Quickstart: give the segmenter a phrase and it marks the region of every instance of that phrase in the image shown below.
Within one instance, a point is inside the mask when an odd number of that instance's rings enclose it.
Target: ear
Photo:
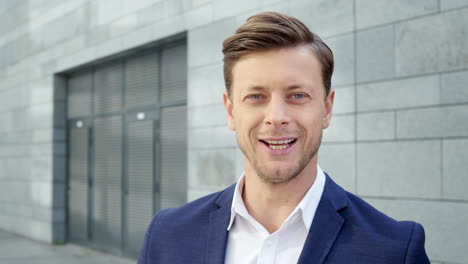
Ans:
[[[233,109],[233,105],[231,100],[228,94],[227,95],[227,91],[226,90],[223,94],[223,100],[225,109],[227,116],[228,126],[231,130],[235,131],[235,123]]]
[[[326,99],[325,100],[325,110],[323,118],[323,125],[322,123],[323,129],[328,128],[329,124],[330,125],[332,114],[333,106],[334,102],[335,92],[334,90],[330,90],[328,95]]]

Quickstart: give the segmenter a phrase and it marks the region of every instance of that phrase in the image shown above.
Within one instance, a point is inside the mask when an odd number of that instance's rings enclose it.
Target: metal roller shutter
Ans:
[[[150,52],[137,53],[127,58],[122,58],[70,74],[68,81],[68,111],[69,127],[69,158],[68,229],[70,241],[120,255],[136,257],[142,244],[146,229],[154,213],[161,208],[181,205],[186,202],[187,183],[186,96],[187,55],[185,45],[178,44],[161,46]]]
[[[101,67],[97,69],[94,75],[94,84],[95,88],[94,95],[94,110],[96,114],[115,112],[120,110],[122,106],[122,63],[114,63]]]
[[[147,54],[130,59],[125,62],[125,104],[128,109],[139,108],[143,106],[148,106],[155,105],[158,100],[157,96],[158,92],[159,74],[159,64],[158,62],[159,58],[158,53],[154,53],[150,54]]]
[[[164,104],[175,102],[185,102],[186,100],[187,64],[186,55],[186,46],[182,45],[167,48],[162,51],[162,57],[161,64],[163,65],[162,69],[161,78],[161,102]]]
[[[166,208],[181,205],[187,201],[187,195],[186,197],[187,187],[186,170],[187,158],[186,119],[186,106],[179,106],[177,107],[169,107],[162,110],[161,115],[160,135],[161,147],[161,208]]]
[[[143,121],[128,122],[127,156],[128,170],[127,178],[128,182],[127,211],[126,212],[127,239],[126,240],[128,251],[134,254],[138,253],[148,224],[153,216],[153,183],[154,171],[153,167],[154,163],[154,143],[153,139],[154,135],[154,121],[149,120]]]
[[[121,237],[121,181],[122,177],[121,162],[122,160],[121,155],[122,149],[121,145],[122,139],[122,125],[120,116],[113,116],[95,119],[94,126],[95,135],[94,154],[94,166],[93,221],[93,232],[92,237],[97,246],[107,249],[120,249]]]
[[[154,179],[155,175],[154,170],[155,155],[154,140],[155,135],[154,126],[154,121],[150,119],[156,116],[150,117],[148,111],[140,111],[142,121],[134,119],[127,123],[127,147],[126,151],[127,169],[126,185],[127,194],[126,198],[125,227],[125,246],[128,253],[133,255],[137,255],[144,237],[146,228],[154,213]],[[125,61],[125,105],[128,113],[132,109],[143,109],[154,108],[158,101],[159,71],[159,52],[145,53]]]
[[[88,240],[88,167],[88,140],[89,135],[88,128],[72,128],[70,131],[70,138],[69,171],[69,226],[69,238],[74,241],[81,242]]]

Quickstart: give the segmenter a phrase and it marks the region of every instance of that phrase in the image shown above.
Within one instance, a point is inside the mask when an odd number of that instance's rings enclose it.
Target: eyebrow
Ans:
[[[292,85],[287,88],[288,92],[289,90],[293,90],[303,88],[307,88],[305,86],[301,85]]]
[[[247,88],[246,91],[258,91],[267,90],[267,88],[263,86],[259,85],[255,85]],[[287,89],[288,91],[293,90],[299,89],[302,88],[306,88],[305,86],[297,84],[293,84],[295,85],[290,85]]]
[[[263,86],[255,85],[253,86],[248,87],[245,91],[258,91],[264,90],[268,89]]]

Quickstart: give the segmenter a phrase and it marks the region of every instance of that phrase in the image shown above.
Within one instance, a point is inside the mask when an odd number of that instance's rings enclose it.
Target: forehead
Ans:
[[[321,67],[319,62],[311,48],[307,46],[300,46],[296,47],[260,52],[254,52],[243,56],[237,61],[232,70],[232,84],[233,92],[240,92],[250,87],[279,88],[289,88],[293,86],[318,86],[322,87]]]

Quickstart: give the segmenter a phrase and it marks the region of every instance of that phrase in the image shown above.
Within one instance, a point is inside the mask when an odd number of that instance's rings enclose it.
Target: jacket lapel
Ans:
[[[208,231],[208,236],[206,258],[206,264],[215,264],[224,263],[227,241],[228,233],[227,228],[229,223],[231,211],[231,207],[235,184],[234,184],[221,193],[216,202],[216,208],[210,215]]]
[[[337,238],[343,224],[344,220],[338,211],[346,207],[347,201],[346,195],[344,190],[332,181],[330,177],[326,174],[326,181],[323,193],[308,234],[305,244],[298,262],[298,264],[315,263],[323,263]]]

